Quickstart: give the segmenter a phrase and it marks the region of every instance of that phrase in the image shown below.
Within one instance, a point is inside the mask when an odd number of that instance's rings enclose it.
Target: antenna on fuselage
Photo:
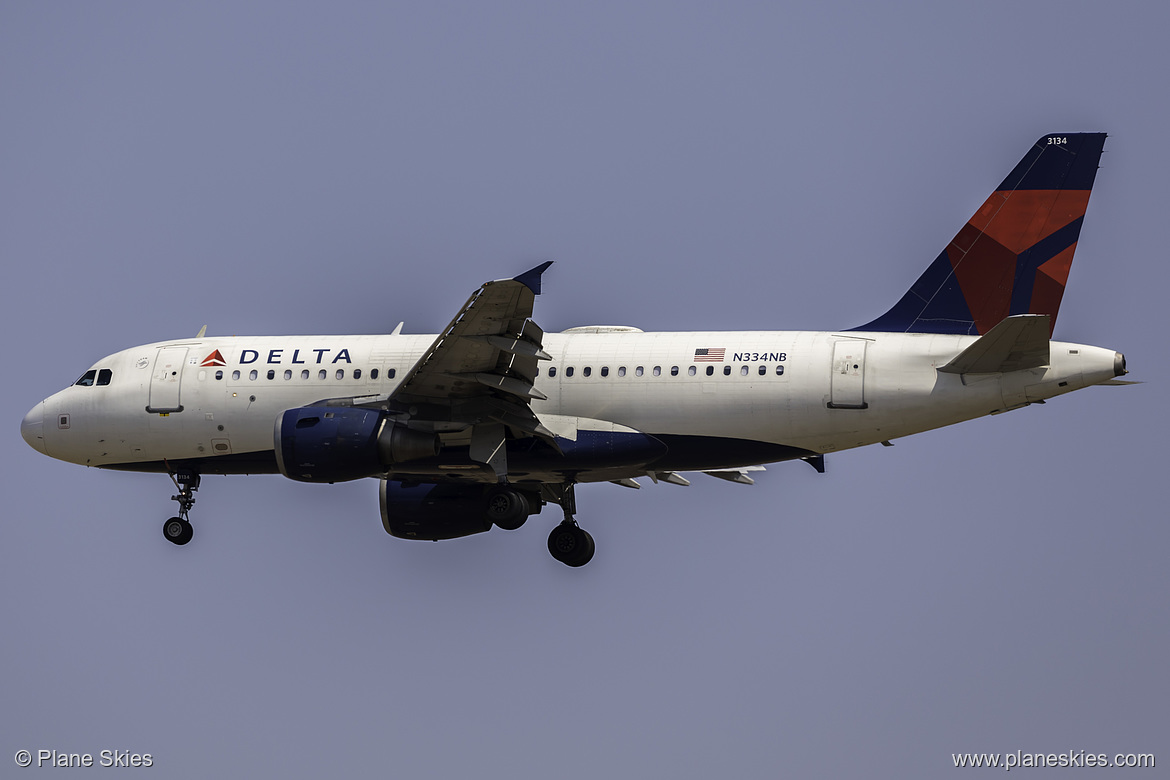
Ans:
[[[200,329],[197,334],[195,338],[199,339],[203,338],[205,334],[207,329],[207,325],[205,323]]]
[[[390,335],[395,335],[393,336],[401,335],[401,332],[404,326],[404,321],[402,321],[394,328]]]

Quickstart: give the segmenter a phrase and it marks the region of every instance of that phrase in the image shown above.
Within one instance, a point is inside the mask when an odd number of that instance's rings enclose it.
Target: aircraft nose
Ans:
[[[32,408],[24,417],[21,424],[21,434],[25,441],[33,448],[44,454],[48,454],[43,434],[44,402],[40,402]]]

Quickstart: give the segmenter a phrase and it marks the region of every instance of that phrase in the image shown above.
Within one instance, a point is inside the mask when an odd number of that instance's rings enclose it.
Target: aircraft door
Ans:
[[[188,347],[163,347],[158,349],[151,378],[149,401],[146,411],[153,413],[168,413],[181,412],[183,408],[180,401],[180,389]]]
[[[869,405],[865,402],[864,391],[865,357],[867,341],[859,339],[842,339],[834,342],[829,408],[852,409],[865,409]]]

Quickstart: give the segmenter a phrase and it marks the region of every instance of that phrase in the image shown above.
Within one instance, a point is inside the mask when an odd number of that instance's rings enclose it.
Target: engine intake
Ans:
[[[437,455],[440,447],[438,435],[411,429],[395,421],[380,411],[345,407],[301,407],[285,411],[277,417],[274,433],[274,444],[279,471],[288,478],[305,482],[338,482],[382,475],[395,464]]]

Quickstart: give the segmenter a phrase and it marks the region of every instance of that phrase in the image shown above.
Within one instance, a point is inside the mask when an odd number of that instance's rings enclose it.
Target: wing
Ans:
[[[488,408],[506,407],[515,418],[501,413],[498,421],[534,433],[538,422],[528,406],[529,400],[546,398],[534,386],[539,360],[551,359],[542,349],[543,331],[531,319],[535,296],[540,290],[540,276],[552,261],[543,264],[516,278],[487,282],[478,289],[410,371],[390,398],[391,406],[423,408],[436,405],[461,410],[466,422],[480,422],[481,414],[466,415],[467,409],[477,406]],[[483,405],[484,400],[498,402]]]
[[[542,348],[543,330],[531,319],[535,297],[541,291],[541,274],[553,263],[548,261],[515,278],[485,282],[471,297],[389,396],[337,399],[329,402],[389,410],[414,427],[431,427],[447,439],[462,439],[469,447],[470,460],[485,466],[486,477],[502,480],[507,474],[505,443],[509,430],[514,438],[537,436],[559,450],[553,433],[543,426],[530,407],[530,400],[546,398],[534,387],[539,361],[552,359]]]

